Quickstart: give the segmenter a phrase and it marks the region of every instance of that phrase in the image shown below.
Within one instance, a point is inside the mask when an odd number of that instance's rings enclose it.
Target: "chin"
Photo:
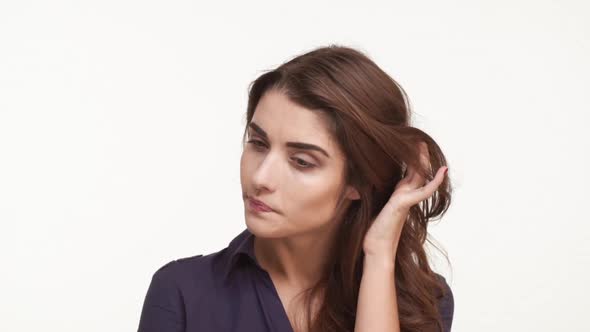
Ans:
[[[245,219],[246,226],[251,233],[260,238],[281,238],[287,236],[285,227],[282,227],[280,223],[254,216],[246,216]]]

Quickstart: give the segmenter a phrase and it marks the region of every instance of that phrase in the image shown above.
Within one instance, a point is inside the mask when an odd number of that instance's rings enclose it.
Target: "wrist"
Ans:
[[[378,253],[368,252],[370,253],[365,252],[364,259],[364,269],[375,269],[391,271],[393,272],[395,268],[395,256],[396,258],[395,252],[386,252]]]
[[[380,239],[376,240],[365,238],[363,245],[363,251],[366,256],[379,257],[385,257],[395,259],[398,244],[399,240],[399,235],[393,239]]]

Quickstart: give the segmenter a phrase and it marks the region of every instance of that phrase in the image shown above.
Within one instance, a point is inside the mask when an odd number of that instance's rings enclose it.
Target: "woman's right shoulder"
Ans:
[[[183,331],[186,317],[183,314],[187,295],[194,294],[199,283],[191,282],[192,276],[201,273],[203,255],[194,255],[194,256],[177,259],[168,262],[162,265],[154,272],[145,297],[140,319],[138,331],[144,332],[161,331]]]
[[[152,279],[159,280],[174,280],[179,281],[198,273],[203,269],[204,257],[202,253],[188,257],[183,257],[172,260],[165,263],[156,268],[155,272],[153,274]]]

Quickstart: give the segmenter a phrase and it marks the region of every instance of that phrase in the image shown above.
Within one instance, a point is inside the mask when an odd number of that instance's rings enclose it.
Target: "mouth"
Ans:
[[[247,197],[248,205],[251,209],[257,212],[273,212],[274,210],[267,205],[261,201],[258,200],[251,197]]]

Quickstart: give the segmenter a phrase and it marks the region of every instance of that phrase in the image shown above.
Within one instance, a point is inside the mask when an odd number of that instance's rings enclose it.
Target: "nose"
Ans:
[[[268,153],[257,166],[255,171],[252,177],[252,182],[258,193],[264,190],[273,191],[275,190],[277,179],[277,175],[280,170],[278,161],[279,157],[278,154]]]

